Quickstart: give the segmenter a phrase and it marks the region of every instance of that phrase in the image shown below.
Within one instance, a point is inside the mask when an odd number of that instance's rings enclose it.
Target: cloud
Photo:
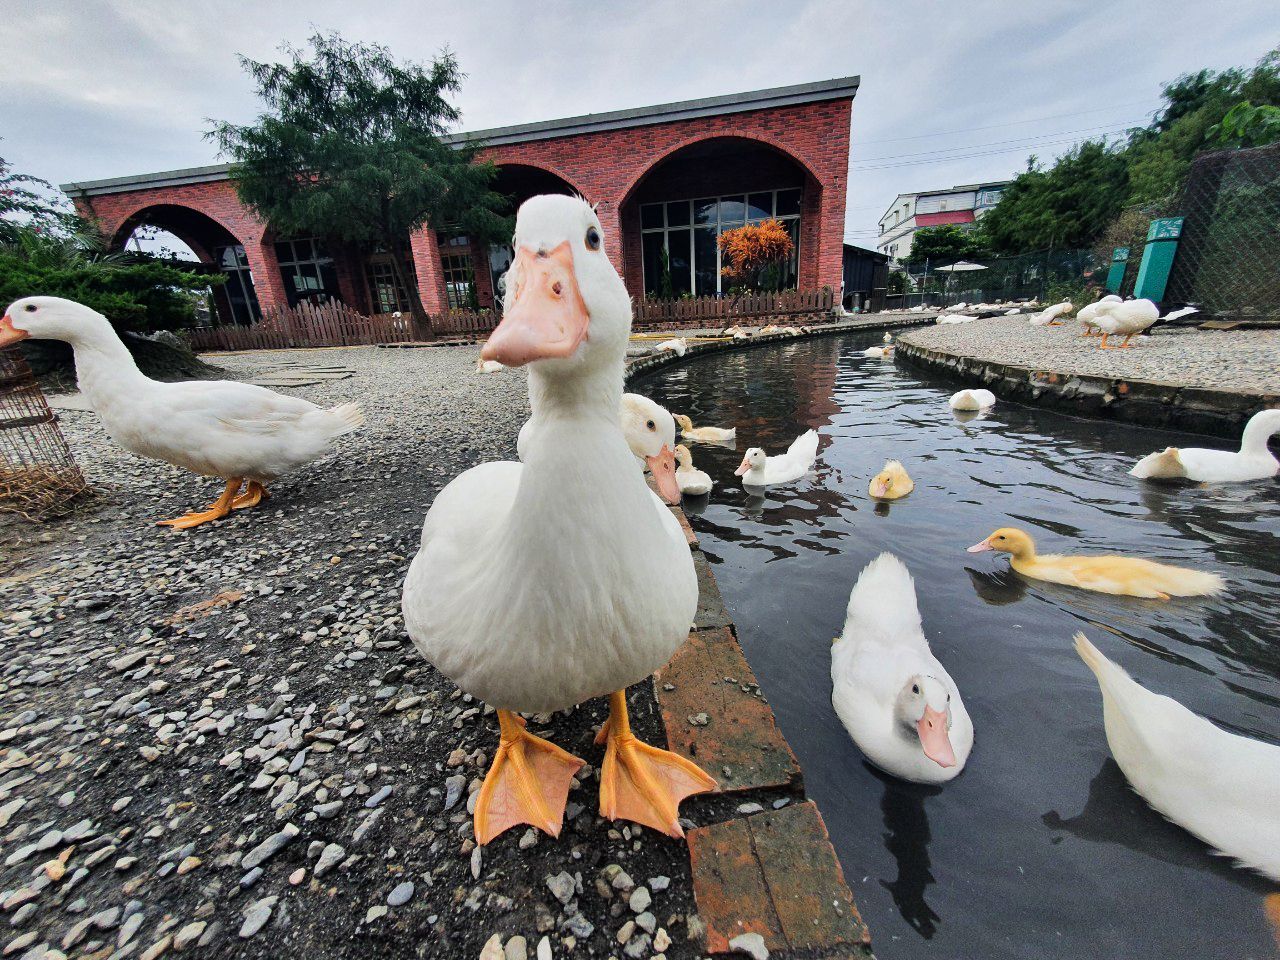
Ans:
[[[249,121],[259,109],[236,55],[270,60],[284,41],[300,46],[314,29],[336,30],[349,39],[383,43],[402,59],[427,60],[448,44],[469,76],[459,99],[467,127],[476,129],[857,74],[863,83],[854,105],[847,229],[851,241],[873,246],[878,217],[898,192],[1010,176],[1023,167],[1028,153],[1053,157],[1066,145],[1045,143],[1066,131],[1136,121],[1157,104],[1160,84],[1186,71],[1250,64],[1267,51],[1271,37],[1257,27],[1274,16],[1269,0],[1245,0],[1215,7],[1211,17],[1189,0],[1150,0],[1099,8],[1062,0],[1033,4],[980,0],[958,7],[930,3],[815,0],[798,3],[667,0],[626,6],[587,0],[469,4],[385,0],[374,7],[333,0],[267,3],[232,0],[201,6],[151,0],[0,0],[7,36],[0,71],[5,96],[0,103],[0,152],[20,169],[59,183],[213,163],[214,147],[202,138],[209,118]],[[1042,149],[996,142],[1041,137]]]

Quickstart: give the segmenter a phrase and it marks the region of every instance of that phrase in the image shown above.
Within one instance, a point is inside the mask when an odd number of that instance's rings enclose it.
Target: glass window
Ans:
[[[722,228],[730,228],[743,225],[745,221],[746,205],[743,196],[721,198],[719,204],[720,223]]]
[[[409,312],[411,308],[408,293],[400,279],[396,275],[390,254],[378,253],[370,256],[365,262],[365,274],[368,287],[371,310],[375,313]],[[412,261],[405,263],[405,272],[410,282],[417,283]]]
[[[773,193],[756,193],[748,195],[747,202],[747,216],[749,220],[756,221],[769,218],[773,215]]]
[[[666,204],[667,225],[670,227],[683,226],[687,226],[690,221],[690,205],[689,201],[677,201]]]
[[[472,309],[472,277],[471,258],[469,254],[443,254],[442,264],[449,307],[453,309]]]
[[[656,204],[646,204],[641,206],[641,221],[642,229],[648,229],[661,228],[664,226],[663,219],[663,206],[660,202]]]
[[[242,325],[252,324],[261,318],[261,312],[256,296],[246,254],[242,245],[232,245],[213,250],[214,260],[226,277],[226,282],[215,291],[215,296],[222,300],[234,323]]]
[[[688,229],[671,231],[667,234],[668,240],[668,252],[673,289],[676,296],[690,293],[692,288],[692,275],[691,234]]]
[[[719,260],[717,244],[717,230],[705,227],[694,230],[695,279],[696,283],[695,292],[697,296],[715,296],[719,291]]]
[[[714,225],[717,220],[717,199],[709,199],[695,200],[693,204],[694,222],[700,225],[709,224]]]
[[[664,279],[664,265],[665,235],[662,231],[642,234],[643,270],[646,295],[657,297],[669,296],[673,294],[673,290],[664,290],[664,282],[669,281],[669,277]]]
[[[277,241],[274,245],[289,305],[296,306],[300,300],[309,299],[321,301],[338,298],[338,287],[336,271],[333,262],[321,242],[312,238],[303,238],[290,240]]]
[[[777,191],[776,215],[780,217],[789,216],[796,216],[800,214],[801,198],[801,191],[797,189]]]

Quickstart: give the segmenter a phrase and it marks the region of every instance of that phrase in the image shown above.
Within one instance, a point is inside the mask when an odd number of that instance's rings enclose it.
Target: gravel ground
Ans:
[[[340,439],[334,453],[276,484],[269,504],[183,534],[151,525],[212,501],[221,485],[126,453],[109,442],[92,413],[63,412],[64,433],[100,498],[71,518],[44,526],[0,519],[0,634],[6,658],[0,676],[0,896],[10,930],[0,949],[13,957],[153,957],[180,952],[217,957],[481,957],[486,960],[579,956],[694,957],[699,933],[683,844],[595,816],[597,767],[583,768],[560,840],[513,830],[480,852],[473,844],[469,803],[497,741],[496,718],[422,660],[402,632],[399,589],[428,505],[447,480],[479,461],[513,457],[516,431],[527,415],[526,380],[520,372],[475,375],[475,348],[384,350],[370,348],[215,356],[233,377],[253,376],[279,360],[352,365],[356,376],[294,391],[323,404],[361,400],[369,422],[364,431]],[[606,704],[595,701],[562,715],[533,717],[531,728],[598,766],[602,752],[590,742]],[[633,720],[641,737],[662,740],[650,684],[632,689]]]
[[[1053,372],[1161,382],[1225,391],[1258,394],[1280,394],[1280,331],[1264,330],[1204,331],[1193,328],[1157,328],[1153,335],[1134,339],[1132,349],[1100,351],[1097,339],[1080,337],[1081,326],[1073,321],[1058,327],[1037,327],[1020,317],[994,317],[969,323],[924,327],[901,335],[902,341],[919,347]]]

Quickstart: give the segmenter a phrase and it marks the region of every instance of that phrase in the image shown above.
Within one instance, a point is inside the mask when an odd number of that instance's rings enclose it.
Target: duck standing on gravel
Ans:
[[[528,431],[524,462],[488,462],[460,474],[438,494],[425,519],[420,548],[407,573],[402,602],[406,628],[419,651],[462,689],[497,708],[500,742],[477,799],[473,830],[480,845],[521,823],[558,836],[571,783],[584,762],[527,730],[518,713],[559,710],[608,693],[611,713],[596,740],[608,743],[600,775],[600,814],[608,819],[626,818],[679,838],[678,804],[684,797],[716,788],[714,780],[682,756],[638,742],[629,726],[625,688],[663,666],[688,635],[699,592],[689,547],[675,517],[647,488],[618,421],[631,313],[629,294],[605,253],[601,225],[590,205],[578,198],[549,194],[528,199],[518,211],[503,319],[481,352],[509,366],[528,366],[533,427]]]
[[[1109,349],[1108,336],[1125,335],[1119,348],[1131,348],[1130,340],[1134,336],[1141,333],[1156,323],[1159,318],[1159,310],[1155,303],[1147,298],[1120,302],[1099,301],[1096,307],[1093,323],[1103,331],[1099,349]]]
[[[74,301],[38,295],[13,302],[0,320],[0,349],[27,338],[63,340],[73,348],[79,386],[111,438],[133,454],[170,463],[203,476],[218,477],[226,481],[222,496],[206,509],[157,523],[179,529],[188,529],[226,516],[233,510],[256,506],[268,497],[266,484],[322,455],[334,439],[361,427],[365,420],[359,406],[351,402],[326,410],[304,399],[283,395],[257,385],[230,381],[157,382],[143,375],[106,317]]]

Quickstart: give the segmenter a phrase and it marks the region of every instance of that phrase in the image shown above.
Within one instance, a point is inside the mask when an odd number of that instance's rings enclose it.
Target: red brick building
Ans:
[[[480,140],[483,154],[500,168],[495,190],[511,198],[513,207],[538,192],[578,193],[595,204],[606,233],[606,249],[634,296],[717,295],[721,281],[716,237],[722,230],[773,216],[783,221],[797,242],[797,254],[785,277],[788,287],[840,289],[851,107],[859,84],[857,77],[457,134],[455,142]],[[225,165],[63,185],[81,213],[98,219],[116,248],[122,248],[137,227],[150,224],[176,234],[204,261],[229,274],[219,295],[223,321],[251,322],[261,311],[310,297],[335,297],[367,314],[407,308],[384,253],[350,249],[322,237],[284,238],[240,204]],[[463,236],[441,235],[426,227],[411,238],[414,275],[428,313],[466,306],[493,307],[496,281],[510,261],[508,247],[481,248]]]

